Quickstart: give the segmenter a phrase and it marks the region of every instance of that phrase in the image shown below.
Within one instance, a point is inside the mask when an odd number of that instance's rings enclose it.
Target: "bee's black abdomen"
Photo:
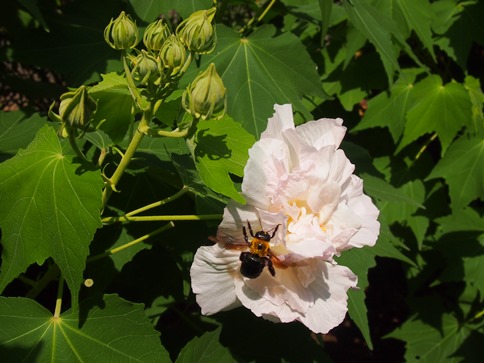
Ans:
[[[240,254],[240,259],[242,262],[240,270],[241,274],[246,277],[252,279],[257,277],[261,274],[263,270],[266,265],[266,258],[260,257],[256,255],[249,252],[244,252]]]

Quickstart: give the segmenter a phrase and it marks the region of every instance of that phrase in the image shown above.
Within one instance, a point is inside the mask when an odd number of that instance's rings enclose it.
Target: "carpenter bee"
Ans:
[[[249,221],[246,222],[252,239],[249,241],[246,228],[247,227],[243,226],[243,233],[245,242],[249,248],[249,252],[242,252],[240,256],[241,266],[240,271],[243,276],[253,279],[259,277],[263,270],[267,266],[272,276],[275,276],[275,271],[273,263],[273,259],[278,260],[271,252],[269,242],[275,235],[280,225],[276,226],[271,234],[265,231],[261,230],[254,233]]]

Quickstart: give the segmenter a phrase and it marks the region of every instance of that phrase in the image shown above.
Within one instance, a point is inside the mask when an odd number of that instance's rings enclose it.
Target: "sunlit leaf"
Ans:
[[[401,327],[387,336],[405,341],[406,345],[405,362],[412,362],[432,363],[437,362],[457,362],[474,361],[478,356],[469,355],[465,360],[466,355],[464,351],[456,355],[458,349],[471,333],[471,330],[465,326],[461,326],[461,323],[454,317],[444,312],[441,323],[437,326],[433,326],[419,319],[413,319],[408,321]],[[463,357],[463,359],[458,359],[458,357]]]
[[[99,170],[89,170],[83,165],[78,163],[73,155],[67,152],[60,143],[54,130],[47,125],[39,130],[36,137],[25,150],[20,150],[16,156],[0,164],[0,224],[3,233],[2,241],[3,249],[0,279],[0,290],[4,289],[8,283],[34,263],[42,264],[50,256],[59,267],[70,288],[74,302],[77,303],[77,294],[83,278],[82,274],[85,266],[85,260],[89,252],[88,246],[97,228],[101,226],[99,215],[101,207],[101,191],[103,184]]]
[[[445,155],[437,164],[428,177],[428,179],[436,178],[440,177],[444,178],[450,189],[451,204],[452,210],[459,210],[465,207],[471,201],[478,198],[484,200],[484,140],[479,137],[469,138],[463,135],[451,145]]]
[[[80,306],[81,310],[88,314],[79,320],[78,314],[70,310],[63,313],[57,318],[49,311],[34,301],[26,298],[0,298],[0,351],[2,358],[6,361],[16,362],[25,361],[48,362],[66,361],[73,362],[169,362],[169,356],[165,349],[161,346],[158,335],[144,314],[143,305],[131,303],[115,295],[106,295],[102,301],[87,301]],[[92,303],[100,303],[92,307]]]
[[[273,114],[273,104],[292,103],[296,111],[305,111],[300,97],[312,95],[322,98],[326,97],[321,85],[317,71],[317,66],[313,63],[301,41],[293,33],[286,33],[275,36],[276,30],[273,26],[263,26],[246,38],[241,38],[239,34],[231,29],[220,25],[217,26],[218,44],[213,53],[203,57],[200,68],[204,67],[213,62],[227,89],[228,113],[233,119],[241,123],[245,129],[257,136],[264,130],[267,124],[267,118]]]
[[[407,114],[407,121],[403,137],[398,149],[400,150],[411,142],[424,135],[431,132],[436,132],[442,145],[442,155],[446,150],[459,130],[464,126],[470,126],[472,115],[471,113],[472,107],[469,95],[463,85],[455,82],[451,82],[443,85],[440,76],[434,75],[426,78],[420,82],[416,83],[413,90],[413,104]]]

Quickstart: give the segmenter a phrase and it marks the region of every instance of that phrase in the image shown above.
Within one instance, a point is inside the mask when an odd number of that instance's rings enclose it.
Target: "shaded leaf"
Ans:
[[[405,19],[409,29],[413,29],[425,47],[430,53],[435,62],[435,54],[433,48],[432,34],[430,25],[433,14],[430,4],[427,0],[397,0],[396,3],[400,9]]]
[[[63,79],[72,87],[76,87],[82,84],[87,84],[99,80],[99,74],[114,71],[120,68],[119,53],[108,46],[104,40],[103,32],[112,17],[116,18],[121,10],[121,4],[116,0],[107,0],[100,2],[93,0],[87,0],[78,2],[70,2],[63,6],[61,11],[53,11],[45,14],[45,20],[49,26],[50,32],[46,34],[45,30],[22,32],[15,32],[16,41],[27,46],[16,47],[16,60],[53,70],[63,75]]]
[[[28,115],[22,111],[16,111],[12,112],[0,112],[0,161],[6,160],[17,152],[19,148],[24,148],[33,140],[37,132],[46,122],[45,118],[40,116],[39,114]]]
[[[198,363],[226,362],[233,361],[234,359],[231,354],[229,349],[220,344],[219,337],[221,329],[220,328],[212,332],[206,332],[200,337],[196,337],[187,344],[182,350],[177,358],[176,363],[200,362]]]
[[[381,57],[390,84],[395,71],[399,69],[399,65],[397,61],[397,53],[391,39],[391,31],[389,28],[389,24],[392,20],[379,11],[366,1],[345,1],[344,5],[350,21],[358,30],[366,36],[375,47]]]
[[[235,188],[229,174],[233,174],[240,177],[243,176],[244,168],[248,158],[248,149],[252,146],[255,141],[254,137],[243,129],[239,124],[235,122],[228,116],[224,116],[222,119],[215,121],[199,121],[196,137],[196,146],[194,152],[197,169],[201,178],[205,184],[215,191],[231,198],[241,203],[245,202],[241,195]]]
[[[343,252],[337,260],[339,264],[349,267],[358,277],[358,289],[350,289],[348,292],[348,311],[352,320],[353,320],[360,330],[369,348],[373,349],[369,326],[368,323],[367,310],[365,302],[365,290],[368,285],[368,270],[376,265],[374,252],[369,248],[355,249],[357,248]]]
[[[169,361],[168,353],[160,344],[158,334],[153,328],[144,313],[142,304],[133,304],[115,295],[105,295],[100,306],[92,306],[92,302],[88,301],[81,303],[81,310],[89,310],[85,320],[80,321],[76,313],[71,310],[66,311],[57,318],[53,317],[52,313],[34,301],[26,298],[10,298],[0,297],[0,351],[2,358],[8,361],[22,361],[53,362],[61,360],[75,362],[79,361],[90,362],[100,361],[109,362],[123,362],[127,361],[146,362],[164,362]]]
[[[131,112],[134,103],[125,78],[115,73],[110,73],[101,75],[103,80],[93,87],[89,89],[89,94],[97,103],[97,109],[92,120],[92,124],[96,126],[100,124],[100,129],[106,133],[114,142],[120,142],[126,134],[132,119]]]
[[[0,276],[0,291],[30,265],[34,263],[42,264],[50,256],[59,267],[71,291],[74,304],[76,304],[79,287],[83,280],[82,274],[85,266],[85,260],[89,252],[88,246],[97,228],[101,226],[99,215],[101,207],[101,191],[103,184],[99,170],[87,170],[83,165],[75,163],[75,158],[62,147],[55,132],[49,125],[40,129],[32,143],[24,150],[20,150],[16,156],[0,164],[0,223],[2,230],[2,242],[3,246],[2,265]]]

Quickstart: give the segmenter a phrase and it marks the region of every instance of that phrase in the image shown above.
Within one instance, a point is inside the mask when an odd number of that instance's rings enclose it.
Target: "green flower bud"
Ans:
[[[163,19],[160,19],[150,24],[149,24],[144,33],[143,38],[143,42],[148,50],[157,52],[161,49],[163,44],[167,38],[172,34],[168,26]]]
[[[112,19],[104,31],[104,37],[106,42],[113,48],[119,50],[125,50],[133,48],[137,45],[138,41],[138,30],[136,24],[128,14],[127,16],[123,10],[116,20]]]
[[[132,65],[133,65],[132,72],[134,79],[141,82],[142,84],[147,85],[150,81],[152,82],[156,80],[160,75],[159,70],[157,59],[146,51],[142,50],[136,57],[130,57]]]
[[[215,27],[212,23],[216,11],[215,7],[208,10],[203,10],[197,11],[179,24],[176,30],[176,35],[180,40],[188,49],[197,53],[208,53],[212,51],[216,44],[216,34]]]
[[[225,114],[226,106],[226,89],[221,78],[216,71],[214,64],[212,62],[206,71],[197,76],[184,92],[182,98],[182,104],[186,111],[196,118],[208,119],[213,118],[219,119]]]
[[[72,129],[76,129],[85,130],[90,122],[92,114],[95,112],[97,106],[95,100],[89,95],[85,86],[81,86],[75,91],[64,93],[60,98],[59,115],[61,120]]]
[[[187,60],[187,53],[186,49],[176,36],[172,34],[168,38],[163,45],[160,51],[159,56],[165,70],[165,73],[169,76],[174,76],[178,74],[185,64]]]

